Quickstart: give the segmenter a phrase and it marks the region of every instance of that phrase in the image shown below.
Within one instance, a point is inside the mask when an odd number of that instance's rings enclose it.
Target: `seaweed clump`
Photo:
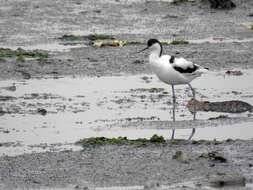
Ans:
[[[186,2],[188,2],[188,0],[174,0],[170,3],[173,4],[178,4]]]
[[[184,45],[189,44],[189,42],[185,40],[174,40],[170,43],[173,45]]]
[[[17,56],[18,60],[21,61],[22,61],[23,57],[33,58],[36,57],[43,58],[47,58],[49,56],[47,52],[39,51],[38,50],[28,51],[21,48],[19,48],[15,50],[13,50],[9,48],[0,48],[0,57],[12,57]]]
[[[83,139],[75,143],[78,145],[82,145],[84,147],[92,145],[92,146],[101,145],[107,145],[105,144],[114,145],[134,145],[138,147],[139,146],[146,146],[152,144],[158,145],[167,143],[163,136],[159,136],[155,134],[149,139],[143,138],[133,139],[129,139],[126,137],[111,138],[101,137],[92,137]]]

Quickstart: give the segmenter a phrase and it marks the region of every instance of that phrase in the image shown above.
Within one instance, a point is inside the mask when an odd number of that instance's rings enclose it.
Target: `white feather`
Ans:
[[[200,66],[195,64],[199,68],[197,70],[191,73],[181,73],[174,69],[173,66],[179,67],[185,70],[188,68],[194,68],[194,64],[192,62],[185,59],[181,57],[182,58],[175,58],[174,63],[170,63],[169,59],[170,60],[171,56],[167,55],[165,55],[159,56],[160,49],[160,45],[153,45],[151,53],[149,57],[149,62],[152,68],[160,80],[168,84],[178,85],[179,84],[188,84],[194,79],[200,76],[201,76],[202,73],[207,71],[207,70]]]
[[[179,58],[175,58],[175,60],[173,64],[173,66],[181,67],[181,68],[185,70],[190,67],[191,68],[195,67],[193,66],[194,64],[192,62],[185,59],[181,57]]]

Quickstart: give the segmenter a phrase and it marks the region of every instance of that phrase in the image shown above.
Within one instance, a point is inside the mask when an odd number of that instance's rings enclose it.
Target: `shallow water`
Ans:
[[[193,139],[223,140],[228,138],[237,139],[249,139],[253,138],[252,117],[249,113],[233,114],[209,112],[197,112],[197,121],[191,121],[193,117],[186,107],[187,102],[191,99],[191,91],[186,85],[176,86],[177,103],[176,112],[176,123],[172,122],[171,87],[159,81],[155,75],[137,75],[135,76],[125,76],[82,78],[36,79],[20,81],[1,81],[0,88],[0,96],[11,96],[16,98],[5,101],[0,101],[0,106],[4,110],[8,110],[12,113],[2,115],[0,122],[0,143],[14,143],[9,146],[4,146],[0,147],[0,154],[21,154],[25,152],[42,151],[49,151],[69,149],[75,150],[80,148],[71,144],[83,138],[94,136],[116,137],[121,136],[126,136],[129,138],[148,138],[155,134],[162,135],[169,140],[172,129],[176,128],[175,138],[188,138],[193,127],[197,128]],[[204,75],[192,82],[192,86],[196,89],[197,93],[196,98],[201,100],[210,101],[239,100],[253,104],[253,75],[251,70],[245,70],[243,76],[229,76],[222,73],[211,73]],[[208,118],[220,116],[218,115],[227,115],[237,120],[233,121],[209,121]],[[47,110],[47,114],[44,116],[38,113],[38,107]],[[12,91],[6,90],[6,87],[13,85],[14,82],[17,91]],[[53,144],[56,146],[49,146]]]

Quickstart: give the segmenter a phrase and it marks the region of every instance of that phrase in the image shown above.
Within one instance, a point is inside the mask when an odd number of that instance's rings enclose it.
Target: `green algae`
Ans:
[[[146,43],[145,42],[135,41],[126,41],[125,40],[124,45],[145,45]]]
[[[164,140],[163,136],[159,136],[155,134],[150,138],[150,142],[153,143],[165,143],[165,138]]]
[[[16,55],[17,59],[21,60],[23,56],[24,57],[31,58],[37,57],[46,58],[49,56],[47,52],[40,51],[36,50],[30,50],[28,51],[21,48],[19,48],[15,50],[13,50],[9,48],[0,48],[0,57],[15,57]]]
[[[163,136],[159,136],[155,134],[149,139],[145,138],[129,139],[126,137],[111,138],[101,137],[92,137],[83,139],[77,142],[76,141],[76,145],[80,145],[83,147],[109,145],[132,145],[135,147],[141,147],[146,146],[153,145],[157,146],[166,145],[166,144],[172,146],[177,145],[175,146],[193,145],[197,145],[195,146],[202,145],[218,145],[229,142],[231,141],[217,141],[216,139],[212,140],[193,140],[193,141],[185,139],[174,139],[167,141],[165,140]]]
[[[188,0],[174,0],[170,3],[173,4],[178,4],[186,2],[188,2]]]
[[[185,40],[174,40],[169,44],[176,45],[184,45],[189,44],[189,42]]]
[[[134,139],[129,139],[126,137],[111,138],[101,137],[94,137],[86,138],[77,142],[76,144],[81,145],[84,147],[91,145],[104,145],[108,144],[113,145],[135,145],[136,147],[149,145],[152,144],[156,145],[165,144],[166,142],[166,141],[163,136],[159,136],[155,134],[150,139],[142,138]]]
[[[22,55],[19,55],[18,57],[17,55],[16,62],[25,62],[25,60],[23,56]]]

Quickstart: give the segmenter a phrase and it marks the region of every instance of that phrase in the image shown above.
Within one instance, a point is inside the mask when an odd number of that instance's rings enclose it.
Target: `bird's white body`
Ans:
[[[181,73],[173,68],[175,66],[185,70],[188,68],[193,68],[194,66],[195,65],[191,62],[183,58],[175,58],[173,63],[170,63],[171,56],[167,55],[161,55],[160,57],[161,46],[160,48],[159,44],[156,44],[151,47],[152,50],[149,56],[149,62],[151,66],[152,69],[160,80],[167,84],[173,85],[188,84],[194,79],[200,76],[201,76],[202,73],[207,71],[207,70],[195,64],[198,68],[196,71],[189,73]]]

